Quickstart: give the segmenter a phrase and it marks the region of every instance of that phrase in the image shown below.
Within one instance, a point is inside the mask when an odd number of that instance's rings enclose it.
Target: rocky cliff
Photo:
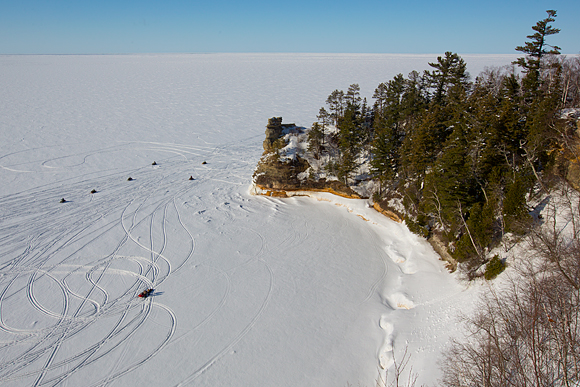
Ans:
[[[361,198],[357,193],[343,183],[336,180],[328,180],[324,179],[314,180],[309,176],[308,171],[311,166],[304,156],[305,149],[301,148],[302,144],[297,137],[305,135],[305,128],[299,127],[294,124],[282,124],[282,117],[273,117],[268,120],[265,133],[266,137],[263,143],[264,153],[259,161],[253,176],[254,185],[258,188],[258,193],[271,196],[287,196],[287,191],[315,191],[330,192],[344,197]]]

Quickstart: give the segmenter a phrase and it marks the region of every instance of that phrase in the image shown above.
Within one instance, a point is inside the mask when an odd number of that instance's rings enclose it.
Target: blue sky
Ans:
[[[224,0],[187,1],[165,0],[0,0],[0,54],[85,54],[250,52],[383,53],[442,53],[446,51],[461,53],[515,53],[514,48],[523,44],[537,21],[546,17],[546,9],[556,9],[558,14],[554,27],[562,29],[561,33],[550,38],[548,42],[561,47],[563,53],[580,54],[580,1],[494,0],[483,1],[367,0],[293,0],[246,0],[242,1]]]

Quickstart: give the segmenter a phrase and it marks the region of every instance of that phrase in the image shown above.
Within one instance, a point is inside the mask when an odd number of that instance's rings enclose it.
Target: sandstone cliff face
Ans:
[[[309,165],[307,161],[299,157],[292,161],[282,162],[276,153],[265,153],[260,160],[254,174],[254,182],[261,187],[278,190],[299,189],[301,185],[298,175],[308,169]]]
[[[266,138],[263,143],[264,152],[267,153],[274,152],[275,150],[274,143],[283,135],[282,118],[280,117],[273,117],[268,119],[268,123],[266,127]]]

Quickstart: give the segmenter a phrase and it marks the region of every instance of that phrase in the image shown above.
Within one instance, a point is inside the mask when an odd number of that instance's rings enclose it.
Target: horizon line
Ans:
[[[285,55],[440,55],[448,51],[440,52],[412,53],[398,52],[387,53],[373,52],[298,52],[269,52],[257,51],[239,52],[235,51],[229,52],[222,52],[137,52],[115,53],[0,53],[0,56],[107,56],[142,55],[215,55],[226,54],[230,55],[235,54],[262,54]],[[454,52],[460,55],[523,55],[516,53],[500,53],[468,52],[468,53]],[[580,55],[580,54],[561,53],[558,55]]]

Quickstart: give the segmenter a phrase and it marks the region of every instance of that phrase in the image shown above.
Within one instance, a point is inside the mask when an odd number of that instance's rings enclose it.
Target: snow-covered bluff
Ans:
[[[256,168],[253,178],[254,187],[253,192],[267,195],[283,197],[295,195],[302,191],[316,191],[333,193],[343,197],[359,199],[363,197],[345,184],[335,179],[329,180],[323,177],[315,180],[310,174],[312,158],[307,157],[306,151],[305,128],[299,127],[294,124],[282,124],[282,117],[271,117],[266,128],[266,138],[263,143],[264,152]]]

